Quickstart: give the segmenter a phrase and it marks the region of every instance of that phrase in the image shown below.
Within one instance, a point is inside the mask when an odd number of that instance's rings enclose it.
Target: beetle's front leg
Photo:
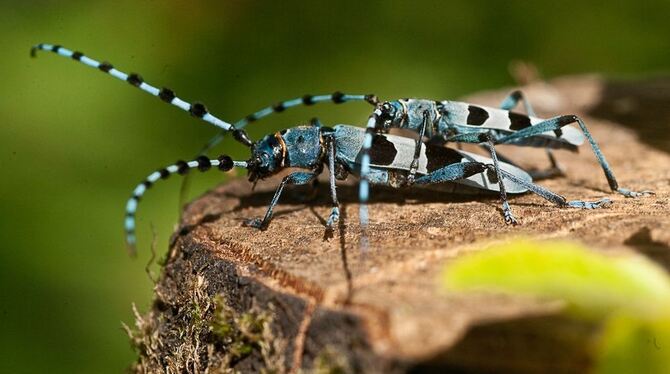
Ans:
[[[430,114],[427,110],[423,115],[423,120],[420,128],[418,137],[416,141],[416,145],[413,159],[410,165],[409,173],[407,177],[407,181],[410,185],[414,183],[416,174],[418,169],[421,151],[423,144],[423,140],[425,133],[426,128],[430,122]]]
[[[285,185],[289,184],[296,185],[303,185],[309,183],[317,177],[317,173],[303,172],[295,172],[283,178],[273,197],[266,213],[263,219],[257,218],[246,220],[244,223],[245,226],[253,227],[261,230],[265,230],[271,221],[273,214],[273,209],[277,204]]]
[[[336,144],[335,139],[331,136],[325,137],[328,156],[329,182],[332,201],[332,207],[331,212],[326,224],[328,230],[332,230],[333,226],[339,219],[340,214],[339,207],[339,203],[337,198],[336,189],[335,150]]]

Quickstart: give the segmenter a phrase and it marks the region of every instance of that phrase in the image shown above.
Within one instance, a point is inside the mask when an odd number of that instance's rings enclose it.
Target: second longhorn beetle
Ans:
[[[136,73],[126,74],[106,62],[99,62],[79,53],[57,45],[39,44],[30,51],[34,57],[36,50],[47,50],[78,61],[107,73],[186,111],[232,134],[236,140],[251,149],[251,158],[246,161],[233,161],[227,155],[212,161],[204,156],[190,162],[179,162],[151,174],[142,184],[138,185],[127,205],[126,231],[129,245],[133,248],[135,241],[135,213],[139,199],[154,182],[175,173],[184,173],[192,168],[206,170],[214,166],[226,171],[236,166],[246,168],[252,181],[269,177],[288,167],[308,169],[312,172],[297,172],[290,174],[283,179],[263,219],[250,220],[247,225],[261,229],[266,228],[272,217],[272,212],[286,184],[304,184],[314,180],[323,169],[324,163],[328,162],[333,209],[327,223],[329,227],[339,218],[339,212],[335,188],[335,179],[344,179],[349,173],[358,174],[363,178],[361,185],[370,183],[400,187],[412,185],[427,185],[454,181],[478,189],[500,192],[506,221],[514,220],[506,198],[506,188],[515,193],[532,191],[560,206],[583,208],[597,208],[611,203],[607,198],[594,202],[570,201],[531,182],[531,177],[524,171],[508,163],[498,163],[493,147],[490,148],[492,159],[440,146],[428,145],[424,147],[408,138],[371,133],[370,121],[367,130],[342,124],[332,128],[317,126],[300,126],[267,136],[259,142],[252,142],[244,131],[212,115],[202,103],[191,104],[177,97],[173,91],[166,88],[159,89],[147,83]],[[370,95],[350,95],[336,94],[329,98],[335,102],[352,100],[372,99]],[[361,189],[360,198],[363,202],[367,200],[367,190]],[[317,102],[316,97],[302,98],[301,102]],[[367,216],[361,215],[362,227],[366,226]],[[329,95],[324,95],[318,99],[324,102]]]

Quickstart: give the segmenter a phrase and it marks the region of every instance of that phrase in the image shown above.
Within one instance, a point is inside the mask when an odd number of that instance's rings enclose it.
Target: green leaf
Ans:
[[[479,252],[454,260],[445,270],[442,275],[443,284],[450,290],[463,291],[479,290],[520,294],[565,301],[570,307],[568,311],[578,318],[587,317],[601,319],[603,327],[593,351],[596,373],[668,373],[670,366],[670,277],[659,267],[642,256],[632,254],[628,255],[608,256],[594,252],[580,245],[569,242],[543,242],[523,240],[517,240],[506,244],[496,245]]]
[[[595,316],[603,316],[613,311],[642,318],[653,319],[660,315],[670,315],[670,278],[662,269],[642,256],[632,255],[604,256],[573,242],[553,242],[516,240],[506,244],[496,245],[479,252],[454,260],[445,270],[442,275],[443,284],[450,290],[478,290],[524,294],[545,298],[565,300],[577,312]]]
[[[614,315],[606,321],[596,352],[596,364],[595,372],[604,374],[621,373],[668,373],[670,369],[670,316],[653,320],[640,320],[634,317],[621,315]]]

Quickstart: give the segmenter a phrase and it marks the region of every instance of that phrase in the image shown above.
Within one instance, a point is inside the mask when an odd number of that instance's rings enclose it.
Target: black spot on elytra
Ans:
[[[369,153],[371,161],[371,164],[380,165],[388,165],[392,164],[395,159],[397,152],[395,145],[387,139],[384,135],[376,134],[373,138],[372,146]]]
[[[426,168],[429,173],[449,165],[461,162],[463,156],[457,151],[453,149],[439,145],[434,145],[426,144],[425,149],[427,160],[427,164]]]
[[[488,112],[484,109],[473,105],[469,105],[468,108],[469,113],[467,119],[467,125],[479,126],[483,125],[489,117]]]
[[[510,122],[510,130],[520,130],[531,126],[531,122],[529,117],[525,115],[509,111],[508,115]]]

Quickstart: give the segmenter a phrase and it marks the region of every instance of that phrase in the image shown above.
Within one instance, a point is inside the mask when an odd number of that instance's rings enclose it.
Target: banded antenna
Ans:
[[[253,144],[244,130],[239,129],[229,123],[222,120],[210,113],[204,104],[196,102],[192,104],[177,97],[174,91],[165,87],[159,89],[145,82],[139,74],[135,73],[128,74],[116,69],[113,65],[108,62],[100,62],[86,56],[82,52],[72,51],[61,46],[41,43],[31,48],[31,56],[35,58],[38,50],[49,51],[64,57],[73,59],[93,68],[95,68],[116,78],[127,82],[133,86],[161,99],[163,101],[179,108],[189,113],[193,116],[201,119],[227,132],[232,133],[234,138],[239,142],[249,147]]]
[[[214,160],[203,156],[188,162],[180,161],[161,169],[155,171],[146,177],[144,181],[137,185],[126,205],[125,223],[126,243],[130,254],[134,256],[136,252],[136,213],[138,206],[140,200],[147,190],[153,186],[153,184],[162,179],[166,179],[173,174],[185,175],[192,169],[198,168],[202,173],[214,167],[224,172],[230,170],[234,167],[248,168],[248,163],[245,161],[233,161],[228,155],[223,155]]]
[[[363,144],[361,151],[361,160],[359,186],[359,220],[361,229],[361,233],[359,245],[360,249],[365,252],[369,249],[368,236],[367,232],[369,224],[368,208],[367,204],[369,199],[370,182],[369,178],[371,161],[370,154],[375,133],[375,127],[383,113],[380,108],[376,108],[369,117],[367,122]]]
[[[242,129],[248,124],[269,116],[272,114],[284,112],[286,109],[299,106],[311,106],[320,103],[327,102],[331,102],[335,104],[340,104],[350,102],[365,101],[376,107],[379,102],[378,98],[373,94],[347,94],[337,91],[331,94],[313,95],[305,95],[301,97],[282,101],[270,106],[265,107],[235,122],[233,126],[238,129]],[[224,139],[226,132],[221,132],[210,139],[206,145],[200,150],[199,155],[205,154]]]

